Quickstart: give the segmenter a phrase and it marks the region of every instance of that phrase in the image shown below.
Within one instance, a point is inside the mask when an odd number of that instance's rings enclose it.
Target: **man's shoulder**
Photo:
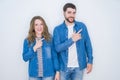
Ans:
[[[81,28],[86,28],[86,26],[83,22],[77,21],[75,21],[75,24]]]
[[[84,23],[79,21],[75,21],[76,24],[79,25],[86,25]]]

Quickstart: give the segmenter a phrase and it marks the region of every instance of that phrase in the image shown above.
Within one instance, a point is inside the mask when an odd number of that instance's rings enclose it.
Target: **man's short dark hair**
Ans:
[[[72,8],[76,10],[76,6],[74,4],[70,3],[66,3],[63,8],[64,13],[67,9],[68,8]]]

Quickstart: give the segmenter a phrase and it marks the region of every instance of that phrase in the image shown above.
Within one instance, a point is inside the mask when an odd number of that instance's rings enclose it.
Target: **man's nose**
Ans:
[[[75,16],[72,12],[71,15],[71,17],[74,17]]]

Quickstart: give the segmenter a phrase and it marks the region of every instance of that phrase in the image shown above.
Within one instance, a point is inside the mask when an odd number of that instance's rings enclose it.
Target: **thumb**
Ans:
[[[76,32],[76,30],[74,30],[73,33],[74,35]]]

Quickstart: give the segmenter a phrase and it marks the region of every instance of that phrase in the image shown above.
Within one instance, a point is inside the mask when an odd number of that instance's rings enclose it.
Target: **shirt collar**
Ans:
[[[64,28],[67,28],[67,26],[65,22],[65,20],[62,25],[63,25]],[[75,22],[74,20],[74,26],[78,25],[77,24],[76,20]]]

